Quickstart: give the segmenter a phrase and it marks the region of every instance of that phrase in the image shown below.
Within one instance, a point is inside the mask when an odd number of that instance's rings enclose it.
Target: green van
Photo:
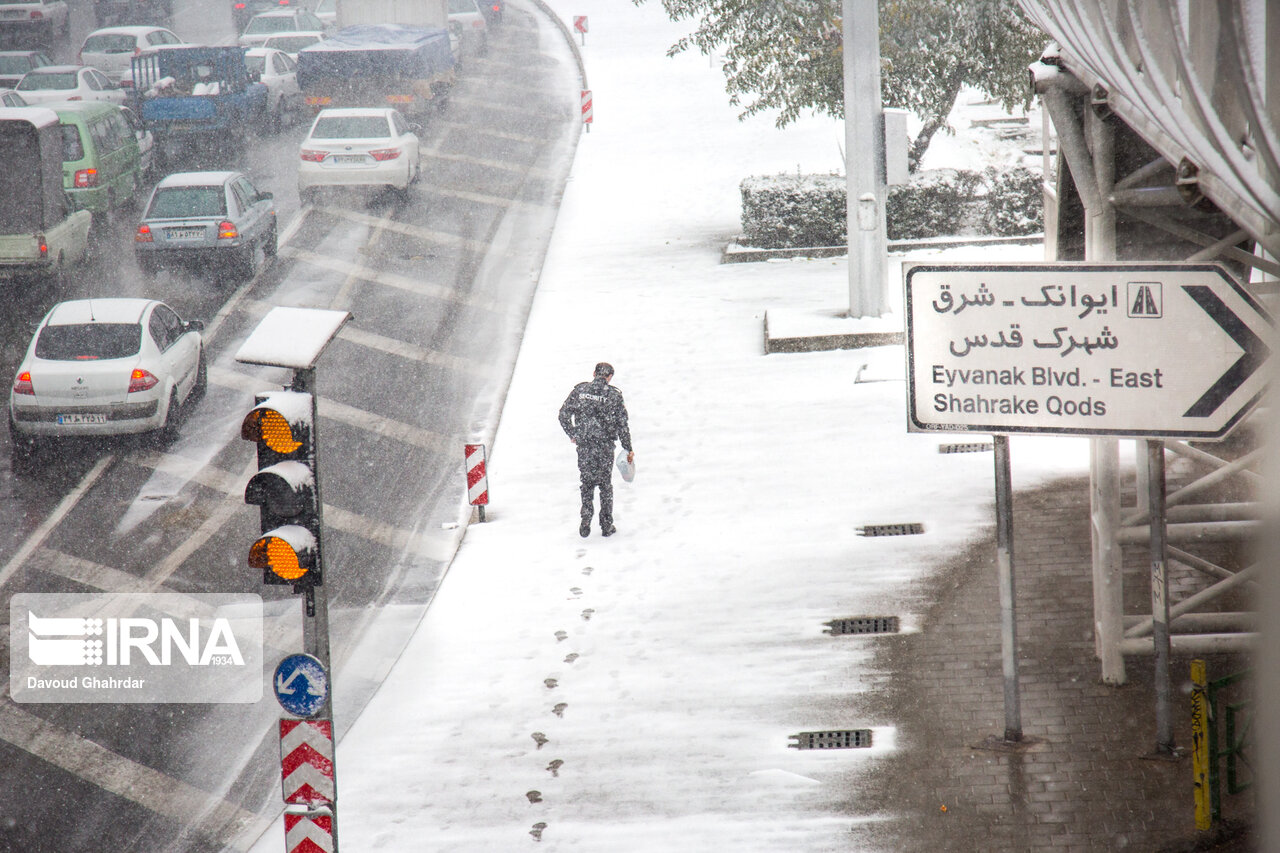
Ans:
[[[74,207],[90,211],[97,223],[103,223],[110,212],[131,202],[140,189],[142,182],[141,155],[135,133],[118,105],[101,102],[79,101],[48,104],[58,116],[61,127],[63,146],[63,186]]]

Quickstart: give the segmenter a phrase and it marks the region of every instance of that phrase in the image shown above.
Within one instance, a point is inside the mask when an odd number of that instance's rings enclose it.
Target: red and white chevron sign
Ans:
[[[584,124],[589,124],[593,123],[593,113],[592,90],[581,90],[581,108],[582,120]]]
[[[329,720],[280,719],[280,741],[283,795],[285,803],[314,806],[332,804],[335,800],[332,724]]]
[[[332,836],[332,816],[324,814],[296,814],[285,812],[284,823],[286,835],[286,853],[333,853],[334,847]]]
[[[469,505],[485,505],[489,503],[486,467],[485,446],[477,444],[465,444],[466,471]]]

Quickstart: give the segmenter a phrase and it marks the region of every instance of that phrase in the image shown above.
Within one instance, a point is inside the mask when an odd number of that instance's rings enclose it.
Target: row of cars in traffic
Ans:
[[[162,176],[146,196],[156,146],[150,130],[130,109],[141,102],[115,81],[126,80],[123,63],[97,62],[94,50],[80,53],[85,65],[74,69],[76,101],[37,95],[37,107],[0,108],[0,148],[40,161],[41,152],[57,146],[64,182],[54,194],[58,173],[37,163],[26,170],[43,173],[43,182],[22,181],[23,164],[15,160],[0,178],[0,245],[6,230],[4,203],[26,193],[43,199],[24,213],[44,231],[36,235],[46,253],[56,249],[44,222],[58,218],[60,204],[77,209],[65,220],[85,224],[79,219],[146,195],[131,243],[139,267],[147,275],[178,264],[236,279],[250,277],[277,252],[278,230],[274,197],[236,169],[174,173]],[[202,395],[208,381],[201,322],[183,319],[169,306],[153,299],[99,298],[59,302],[48,312],[35,331],[12,385],[8,418],[16,471],[29,462],[38,443],[53,437],[175,431],[186,404]],[[327,186],[389,186],[403,193],[420,176],[419,127],[394,108],[384,106],[332,107],[319,110],[299,147],[298,188],[304,204]],[[288,76],[287,52],[256,47],[238,55],[257,86],[267,86],[269,78]],[[128,50],[130,72],[146,65],[138,59],[181,49],[175,42],[150,41],[162,28],[125,29],[149,42]],[[53,86],[22,86],[22,81],[60,73],[59,66],[43,63],[26,71],[14,91],[71,91]],[[33,144],[27,144],[15,128],[24,123],[31,127]],[[268,12],[249,20],[284,18],[290,13]]]

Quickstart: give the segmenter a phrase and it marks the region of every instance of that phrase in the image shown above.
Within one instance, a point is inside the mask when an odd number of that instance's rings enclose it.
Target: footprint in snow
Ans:
[[[587,608],[582,611],[581,617],[585,621],[589,621],[594,613],[595,612],[593,608]]]
[[[551,772],[554,777],[558,777],[558,772],[565,762],[559,759],[554,759],[548,764],[546,769]]]
[[[552,712],[558,717],[563,717],[564,712],[568,707],[567,703],[561,702],[552,707]]]
[[[558,685],[558,679],[553,677],[549,677],[543,680],[545,685],[548,689],[555,689]]]
[[[529,833],[537,843],[542,840],[542,832],[546,829],[547,825],[545,822],[536,822],[533,826]]]
[[[554,635],[558,642],[566,639],[568,635],[565,631],[561,630],[557,630]]]
[[[579,653],[569,653],[564,659],[564,663],[572,663],[579,657]]]
[[[589,576],[593,571],[593,567],[587,566],[582,569],[582,574]]]
[[[536,748],[541,749],[549,740],[546,735],[541,732],[535,732],[530,735],[537,745]]]
[[[531,790],[526,793],[526,796],[531,804],[540,803],[542,802],[542,796],[540,792],[536,790]]]

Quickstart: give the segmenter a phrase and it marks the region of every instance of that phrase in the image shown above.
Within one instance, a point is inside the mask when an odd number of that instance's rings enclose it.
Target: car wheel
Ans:
[[[35,436],[22,434],[17,428],[10,412],[9,419],[11,470],[15,473],[26,473],[30,470],[38,445],[38,440]]]
[[[254,243],[243,248],[237,266],[239,270],[240,277],[244,280],[250,280],[255,277],[261,265],[259,251],[259,246]]]
[[[168,443],[177,439],[179,434],[181,417],[181,409],[178,401],[176,387],[170,394],[164,422],[157,431],[162,442]]]
[[[278,253],[278,240],[277,227],[273,223],[263,245],[264,256],[269,259],[274,259]]]
[[[196,379],[191,392],[188,397],[188,401],[194,401],[204,398],[208,385],[208,374],[207,363],[204,349],[202,348],[199,355]]]

